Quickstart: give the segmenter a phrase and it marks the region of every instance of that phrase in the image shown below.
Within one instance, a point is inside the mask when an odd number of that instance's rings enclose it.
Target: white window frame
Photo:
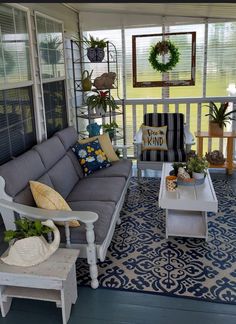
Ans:
[[[66,56],[65,43],[64,22],[55,18],[45,14],[39,11],[34,11],[34,16],[35,26],[37,46],[38,59],[40,78],[41,82],[42,102],[43,104],[44,118],[45,134],[47,134],[46,119],[45,110],[45,106],[43,89],[43,85],[44,83],[48,83],[60,81],[64,81],[66,108],[66,110],[67,120],[69,124],[69,108],[68,87],[68,78],[66,61],[65,54]],[[39,16],[56,22],[62,25],[62,37],[63,53],[64,63],[65,75],[61,77],[57,77],[43,80],[42,76],[41,61],[39,53],[39,45],[37,39],[38,32],[37,25],[37,16]]]

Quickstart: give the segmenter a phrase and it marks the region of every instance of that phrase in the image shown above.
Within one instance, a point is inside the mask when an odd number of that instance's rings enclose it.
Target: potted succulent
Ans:
[[[96,112],[97,115],[102,116],[109,110],[107,109],[113,110],[113,111],[118,108],[118,107],[113,97],[113,96],[110,95],[109,91],[94,90],[94,94],[93,94],[87,97],[86,103],[91,110],[95,108]]]
[[[227,110],[229,103],[227,102],[223,103],[222,102],[218,108],[215,103],[211,100],[209,105],[204,105],[210,108],[210,112],[204,116],[210,116],[211,118],[209,122],[209,132],[211,136],[222,136],[223,134],[223,128],[225,125],[236,118],[231,117],[231,116],[236,110],[227,111]]]
[[[104,132],[109,134],[109,136],[112,142],[112,140],[113,140],[115,136],[116,130],[118,128],[118,124],[114,121],[113,121],[109,124],[110,123],[104,124],[102,125],[103,129]]]
[[[89,38],[83,37],[83,42],[88,46],[87,51],[87,55],[91,63],[92,62],[102,62],[102,61],[104,58],[105,54],[104,49],[107,45],[107,41],[104,39],[95,38],[91,35],[89,35]]]
[[[187,162],[187,169],[188,173],[192,174],[192,177],[196,179],[200,179],[204,178],[209,165],[208,162],[205,157],[204,157],[194,156],[196,157],[191,157]]]
[[[35,265],[42,262],[48,258],[56,251],[59,246],[60,242],[60,235],[59,231],[52,221],[49,220],[42,222],[38,220],[33,221],[26,218],[23,218],[15,221],[16,226],[16,230],[8,230],[4,232],[4,241],[10,243],[10,247],[8,255],[5,257],[1,257],[1,260],[6,263],[11,265],[22,266],[30,266]],[[54,235],[54,240],[49,244],[44,237],[45,234],[51,233],[52,231]]]

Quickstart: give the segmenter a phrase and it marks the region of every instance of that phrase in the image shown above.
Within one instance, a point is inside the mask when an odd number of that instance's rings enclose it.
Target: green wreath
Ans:
[[[179,56],[180,56],[178,48],[172,43],[168,40],[163,41],[159,42],[155,45],[151,46],[150,54],[148,59],[154,69],[161,72],[166,72],[173,69],[179,61]],[[165,63],[160,63],[157,58],[157,55],[164,55],[168,53],[170,53],[170,58],[168,62],[164,64]]]

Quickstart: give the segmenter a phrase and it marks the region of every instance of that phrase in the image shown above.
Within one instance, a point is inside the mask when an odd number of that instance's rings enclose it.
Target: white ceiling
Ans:
[[[236,3],[66,3],[71,7],[79,11],[94,12],[101,12],[105,13],[110,12],[112,13],[145,14],[163,16],[177,16],[188,17],[221,18],[236,19]]]

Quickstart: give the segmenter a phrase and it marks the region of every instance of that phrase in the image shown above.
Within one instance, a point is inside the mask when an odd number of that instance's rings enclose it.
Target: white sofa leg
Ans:
[[[121,223],[121,220],[119,216],[116,223],[118,225],[122,224]]]
[[[96,252],[96,248],[94,242],[94,237],[95,239],[93,227],[94,229],[94,227],[92,223],[86,223],[86,238],[88,243],[87,250],[87,260],[89,265],[91,280],[91,287],[94,289],[98,288],[99,284],[97,279],[98,275],[97,261]]]

